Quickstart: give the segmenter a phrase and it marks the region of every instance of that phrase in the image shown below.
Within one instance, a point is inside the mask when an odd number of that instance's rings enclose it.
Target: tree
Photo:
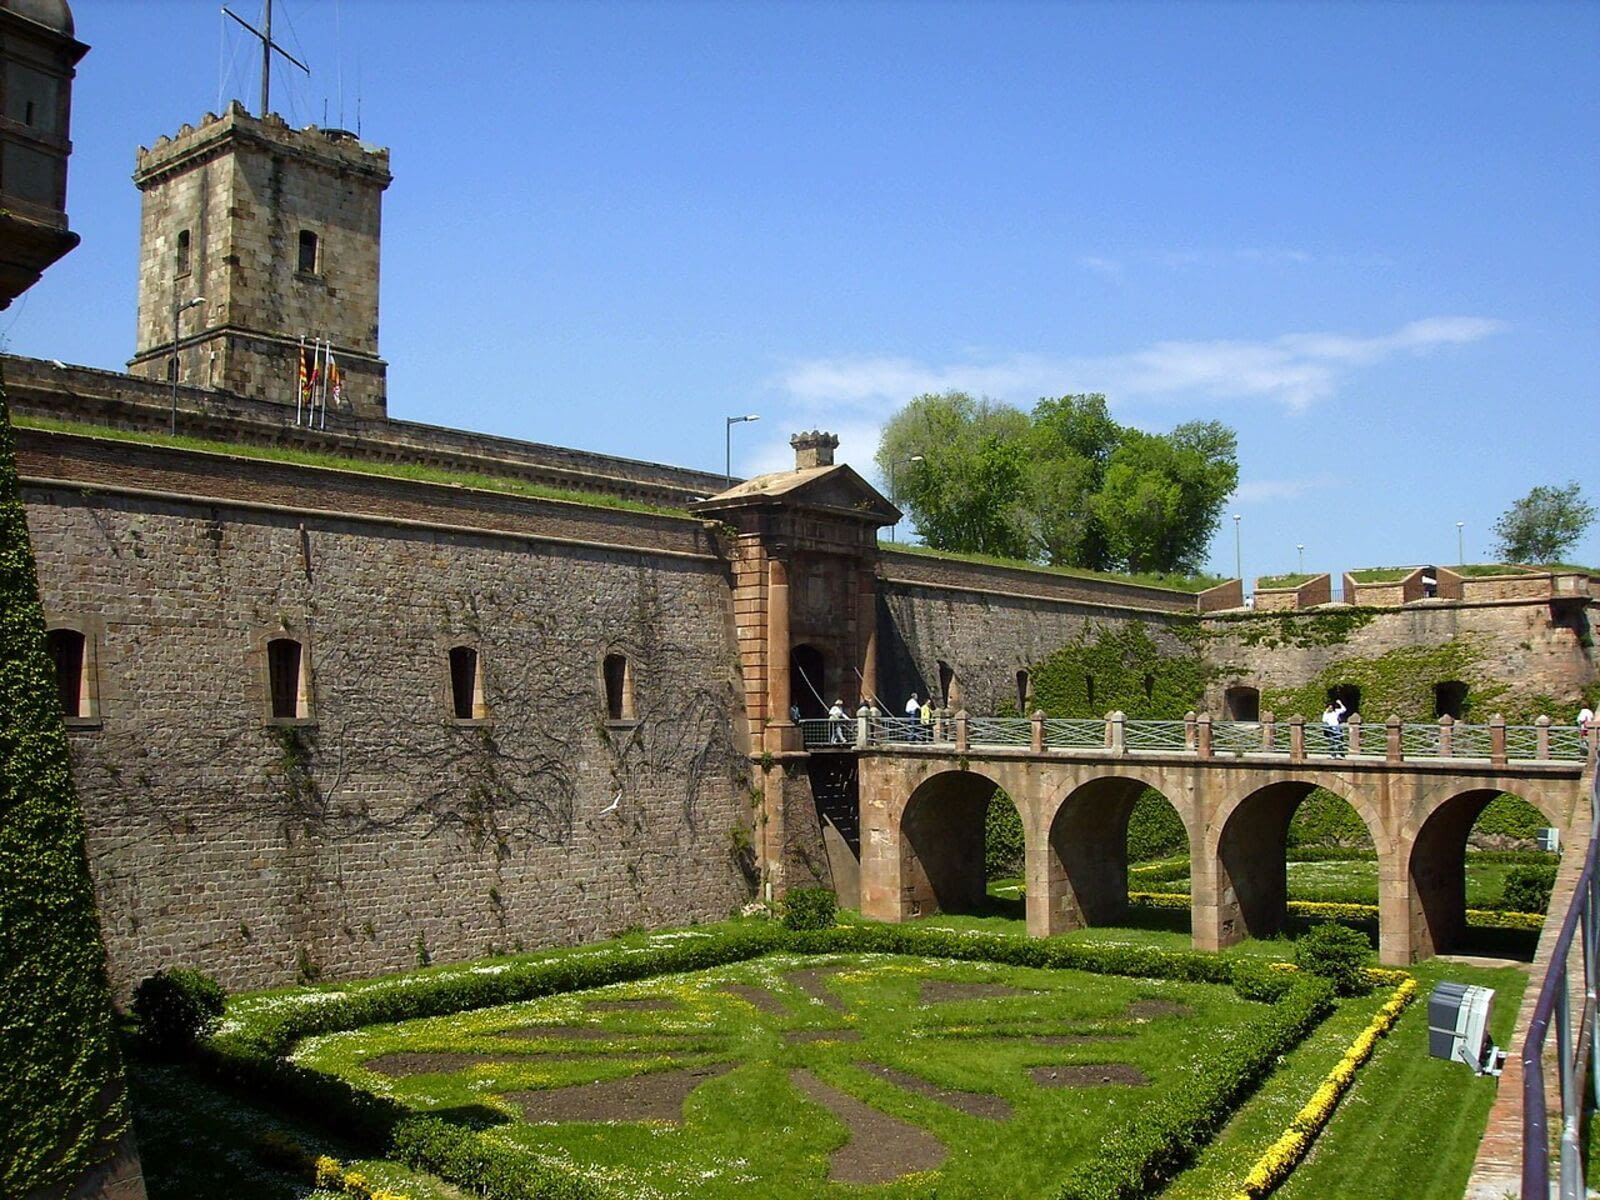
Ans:
[[[1582,498],[1577,482],[1570,482],[1564,487],[1536,486],[1524,497],[1516,501],[1496,522],[1494,531],[1500,541],[1496,552],[1507,562],[1549,563],[1557,561],[1572,547],[1595,520],[1596,509]]]
[[[896,501],[908,507],[925,541],[936,549],[976,552],[1096,570],[1191,571],[1198,569],[1237,478],[1236,439],[1231,430],[1217,422],[1191,422],[1163,436],[1123,427],[1110,416],[1104,395],[1089,394],[1040,399],[1030,416],[1003,404],[952,392],[915,397],[885,428],[876,461],[883,474],[895,480]]]
[[[896,502],[907,504],[926,543],[935,548],[1019,558],[1029,555],[1020,508],[1028,419],[1022,412],[986,399],[976,400],[962,392],[916,396],[886,427],[875,459],[882,474],[895,479]]]

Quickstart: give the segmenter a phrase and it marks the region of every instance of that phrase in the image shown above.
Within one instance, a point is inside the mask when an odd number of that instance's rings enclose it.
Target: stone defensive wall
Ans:
[[[233,988],[266,986],[321,974],[362,975],[518,947],[579,942],[627,928],[722,918],[752,890],[733,849],[749,843],[749,770],[726,569],[703,522],[313,468],[19,429],[19,464],[49,626],[82,638],[84,693],[68,724],[111,969],[119,996],[158,966],[201,964]]]
[[[1374,664],[1386,657],[1399,670],[1398,654],[1410,656],[1409,671],[1455,672],[1415,682],[1424,692],[1438,684],[1458,683],[1482,720],[1501,708],[1511,713],[1536,705],[1541,697],[1576,710],[1577,695],[1598,677],[1592,618],[1596,581],[1582,575],[1520,577],[1498,595],[1492,586],[1459,599],[1423,598],[1409,603],[1205,616],[1206,654],[1219,674],[1207,694],[1206,709],[1217,715],[1231,715],[1226,692],[1235,687],[1255,688],[1264,697],[1300,688],[1342,664]],[[1488,709],[1475,705],[1485,688],[1501,689],[1485,699]],[[1380,721],[1392,714],[1366,711],[1368,721]]]
[[[410,464],[450,471],[510,478],[548,487],[599,492],[644,503],[675,508],[724,489],[723,475],[406,421],[362,418],[331,411],[327,430],[289,423],[284,405],[215,390],[179,386],[179,432],[187,436],[223,442],[286,447],[372,461]],[[171,385],[122,373],[5,355],[2,362],[13,413],[132,430],[165,432],[171,416]]]
[[[879,638],[881,697],[890,712],[898,715],[909,693],[940,695],[942,663],[949,671],[951,707],[992,715],[1003,704],[1018,705],[1018,672],[1026,671],[1084,632],[1087,626],[1135,621],[1145,624],[1160,645],[1163,631],[1176,621],[1192,620],[1197,602],[1194,594],[1117,580],[1001,566],[885,549],[879,559]]]

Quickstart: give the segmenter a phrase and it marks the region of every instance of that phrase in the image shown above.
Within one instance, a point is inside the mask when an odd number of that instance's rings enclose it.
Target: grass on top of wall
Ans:
[[[1257,590],[1296,588],[1318,576],[1311,573],[1290,573],[1286,574],[1259,577],[1256,582]]]
[[[443,484],[587,506],[675,517],[690,517],[685,510],[635,501],[597,492],[557,488],[511,478],[468,472],[451,471],[423,465],[358,459],[332,453],[279,446],[235,443],[142,430],[129,430],[27,415],[14,419],[13,424],[20,428],[94,437],[146,445],[228,455],[319,468],[349,471],[380,477]]]
[[[1152,587],[1196,594],[1226,581],[1222,577],[1163,573],[1122,574],[1038,563],[986,554],[939,550],[919,544],[883,541],[878,542],[880,550],[897,551],[935,558],[1078,578]]]
[[[1418,569],[1417,567],[1396,567],[1392,568],[1372,568],[1348,571],[1349,577],[1357,583],[1380,583],[1401,581]]]

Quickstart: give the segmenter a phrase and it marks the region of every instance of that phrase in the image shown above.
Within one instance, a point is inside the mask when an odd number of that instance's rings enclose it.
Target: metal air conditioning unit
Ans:
[[[1428,999],[1429,1056],[1466,1063],[1479,1075],[1500,1075],[1506,1055],[1489,1039],[1488,1024],[1495,990],[1479,986],[1445,982],[1437,984]]]

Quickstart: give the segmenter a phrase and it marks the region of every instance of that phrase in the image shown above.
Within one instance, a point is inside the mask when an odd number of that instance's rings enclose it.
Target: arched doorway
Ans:
[[[820,650],[808,644],[794,646],[790,655],[790,681],[791,703],[798,707],[801,719],[810,720],[826,718],[832,697],[827,696],[828,681],[824,656]]]
[[[985,832],[990,802],[999,788],[995,781],[979,773],[957,770],[938,773],[919,784],[907,802],[900,823],[901,861],[901,890],[910,916],[934,913],[980,913],[989,909],[986,873]]]

